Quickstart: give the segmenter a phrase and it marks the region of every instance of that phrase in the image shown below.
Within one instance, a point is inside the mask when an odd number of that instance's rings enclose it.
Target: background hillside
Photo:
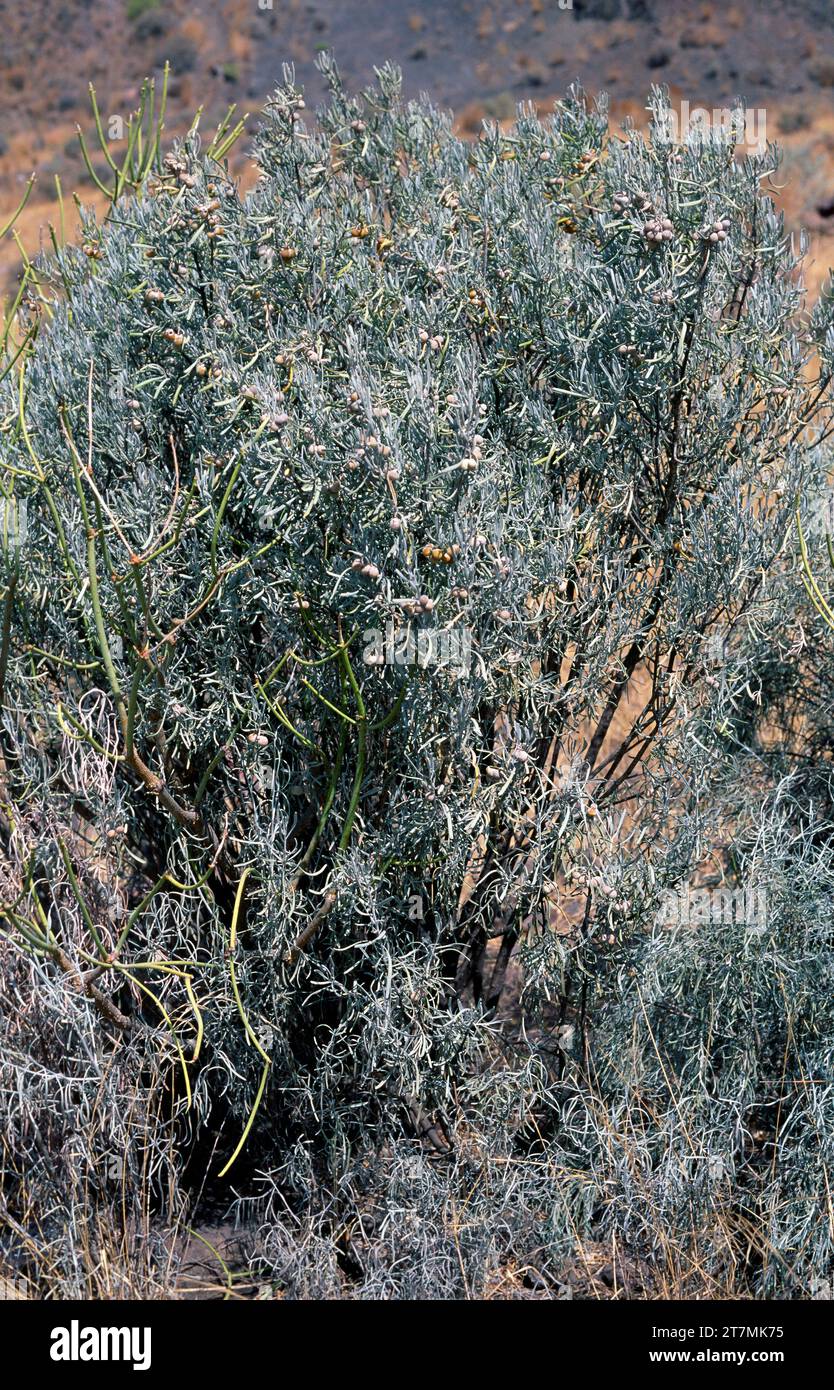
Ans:
[[[543,110],[577,77],[590,92],[609,91],[615,116],[644,120],[646,94],[652,81],[668,83],[674,100],[710,107],[725,105],[738,95],[766,114],[767,135],[786,147],[784,205],[792,223],[813,231],[816,281],[832,258],[824,239],[833,221],[818,213],[834,198],[834,36],[831,0],[759,0],[751,5],[694,4],[691,0],[574,0],[572,11],[560,9],[559,0],[408,0],[392,5],[389,0],[181,0],[39,0],[24,6],[13,0],[0,0],[0,216],[14,207],[33,168],[38,174],[37,189],[18,231],[31,254],[54,212],[54,175],[89,202],[96,192],[79,163],[75,124],[90,128],[87,84],[94,83],[104,117],[130,114],[143,76],[159,72],[167,58],[173,69],[168,133],[182,130],[199,104],[205,108],[207,126],[232,102],[255,113],[280,76],[282,62],[291,61],[313,107],[324,94],[314,58],[322,47],[332,47],[349,90],[371,81],[374,66],[391,59],[402,66],[407,94],[428,91],[436,102],[454,108],[462,130],[474,132],[485,115],[508,120],[519,101],[533,100]],[[4,246],[0,272],[6,293],[14,282],[16,250],[11,241]]]

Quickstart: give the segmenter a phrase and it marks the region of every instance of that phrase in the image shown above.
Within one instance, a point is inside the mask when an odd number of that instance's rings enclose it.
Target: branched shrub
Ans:
[[[796,1290],[829,1260],[831,1244],[778,1165],[755,1164],[749,1140],[755,1108],[792,1105],[785,1161],[814,1185],[827,1100],[812,1115],[779,1089],[779,1048],[797,1049],[790,1071],[827,1062],[809,1041],[825,1011],[814,967],[828,930],[774,890],[774,937],[664,931],[654,924],[660,900],[714,850],[729,883],[755,866],[754,776],[766,804],[770,773],[751,754],[761,696],[761,652],[793,546],[794,499],[821,475],[820,442],[831,418],[832,302],[805,314],[797,258],[762,187],[775,156],[740,160],[721,138],[670,144],[657,91],[651,135],[609,135],[606,116],[574,93],[545,121],[529,112],[467,145],[429,104],[401,104],[395,72],[350,100],[327,59],[333,102],[311,129],[290,75],[268,105],[254,148],[261,179],[245,198],[192,132],[136,197],[37,270],[40,295],[21,312],[48,317],[0,388],[0,465],[7,517],[26,519],[26,545],[4,545],[2,788],[4,1200],[13,1259],[52,1290],[97,1290],[97,1234],[91,1222],[83,1260],[67,1211],[119,1211],[126,1250],[141,1229],[164,1229],[207,1189],[258,1228],[261,1273],[298,1296],[461,1296],[558,1287],[576,1246],[617,1235],[633,1253],[644,1291],[687,1287]]]

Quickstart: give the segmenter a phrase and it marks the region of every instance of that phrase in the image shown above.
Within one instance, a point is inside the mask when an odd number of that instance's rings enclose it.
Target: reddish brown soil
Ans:
[[[142,0],[0,0],[0,218],[14,206],[32,169],[38,171],[38,189],[18,228],[28,252],[35,250],[54,211],[54,175],[89,202],[97,197],[74,152],[75,122],[91,128],[86,86],[94,82],[104,117],[127,116],[137,99],[141,79],[171,58],[174,69],[168,132],[182,131],[201,102],[209,125],[232,100],[255,112],[290,60],[313,106],[325,96],[314,62],[318,48],[332,46],[349,88],[372,81],[374,67],[389,59],[402,66],[407,95],[426,90],[439,104],[456,109],[461,130],[475,134],[484,115],[509,119],[517,102],[532,100],[543,111],[577,78],[589,92],[609,91],[615,117],[645,121],[645,97],[652,82],[668,82],[673,98],[712,109],[740,96],[765,114],[768,136],[786,147],[783,203],[791,226],[812,229],[815,286],[834,257],[828,236],[834,222],[816,211],[834,197],[834,5],[831,0],[749,0],[744,4],[696,3],[692,0],[573,0],[572,10],[560,8],[567,0],[262,0],[149,0],[144,14],[128,17]],[[0,286],[12,284],[19,253],[9,239],[0,249]]]

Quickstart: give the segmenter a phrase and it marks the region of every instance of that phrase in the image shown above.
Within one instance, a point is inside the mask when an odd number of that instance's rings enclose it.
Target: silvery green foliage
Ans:
[[[794,253],[762,188],[774,156],[738,161],[724,142],[609,135],[606,117],[574,94],[544,121],[524,109],[512,131],[489,128],[470,146],[426,103],[402,105],[394,71],[354,101],[330,70],[334,100],[312,129],[290,77],[268,105],[255,150],[261,179],[245,198],[191,136],[166,162],[166,174],[40,273],[60,289],[23,374],[1,387],[3,487],[27,504],[27,546],[5,552],[3,1002],[12,1006],[3,1059],[15,1221],[43,1205],[64,1212],[87,1183],[109,1201],[99,1150],[125,1152],[137,1212],[149,1190],[169,1217],[176,1177],[193,1192],[238,1154],[218,1190],[262,1226],[262,1269],[299,1295],[322,1296],[349,1281],[359,1296],[441,1295],[499,1288],[510,1266],[552,1290],[576,1240],[618,1233],[644,1259],[661,1259],[648,1200],[673,1232],[680,1265],[699,1245],[691,1223],[747,1172],[746,1127],[758,1096],[755,1033],[713,1094],[706,1079],[730,972],[773,1010],[772,957],[703,936],[696,955],[653,925],[661,894],[720,844],[760,690],[756,654],[790,537],[794,500],[821,468],[813,445],[830,418],[829,381],[805,373],[817,349],[831,353],[831,305],[804,320]],[[49,1113],[47,1149],[81,1135],[75,1168],[45,1168],[31,1138]],[[722,1229],[699,1266],[719,1283],[737,1248]],[[64,1237],[48,1241],[68,1290],[88,1287]],[[801,1217],[778,1217],[768,1239],[796,1240]],[[808,946],[792,925],[796,973],[808,970]],[[696,1155],[682,1149],[689,1105],[698,1135]],[[466,663],[431,660],[454,637]],[[696,1012],[664,1003],[695,994]]]

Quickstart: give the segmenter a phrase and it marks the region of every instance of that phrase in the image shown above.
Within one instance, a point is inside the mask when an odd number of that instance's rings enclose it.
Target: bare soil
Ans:
[[[209,126],[232,101],[255,113],[281,75],[282,63],[292,63],[313,107],[326,96],[314,61],[321,47],[332,48],[350,89],[372,82],[375,67],[390,59],[401,65],[407,95],[427,91],[438,104],[455,109],[462,132],[475,135],[485,115],[507,121],[520,101],[533,101],[542,112],[577,79],[592,94],[609,91],[614,116],[644,123],[646,95],[652,82],[668,83],[674,101],[713,109],[740,97],[765,115],[768,138],[782,143],[787,156],[780,199],[792,228],[805,226],[812,232],[812,286],[816,289],[832,260],[834,195],[834,0],[749,0],[744,5],[671,0],[577,0],[566,10],[564,0],[246,0],[33,0],[0,0],[0,219],[16,205],[32,169],[38,173],[38,188],[17,229],[30,255],[43,243],[47,223],[56,218],[55,175],[87,203],[100,198],[82,168],[75,143],[76,122],[91,130],[87,88],[94,83],[104,117],[127,116],[137,102],[141,80],[173,62],[168,133],[182,132],[201,103]],[[13,289],[19,262],[19,249],[9,238],[0,249],[0,289]]]

